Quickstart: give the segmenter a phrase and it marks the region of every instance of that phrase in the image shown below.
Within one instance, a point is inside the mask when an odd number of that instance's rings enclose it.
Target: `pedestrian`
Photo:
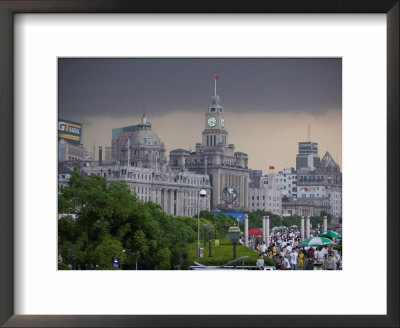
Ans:
[[[332,257],[333,257],[331,253],[330,255],[329,253],[328,258],[325,262],[324,266],[325,270],[334,270],[336,269],[336,265],[335,262]]]
[[[277,270],[281,269],[281,260],[279,255],[278,254],[274,254],[276,255],[273,255],[272,259],[274,262],[275,266]]]
[[[291,267],[289,261],[286,257],[281,257],[281,263],[282,261],[281,268],[283,270],[290,270]]]
[[[260,252],[261,254],[265,254],[267,246],[266,248],[266,246],[264,240],[260,246]]]
[[[325,257],[324,250],[323,252],[322,248],[319,248],[314,254],[314,258],[315,258],[318,265],[323,265],[324,263]]]
[[[281,248],[280,255],[280,256],[284,257],[286,253],[286,248],[284,247],[285,248]]]
[[[332,251],[334,252],[334,255],[339,262],[341,258],[341,257],[339,252],[336,250]]]
[[[256,265],[259,270],[264,270],[264,263],[263,254],[260,254],[260,255],[256,262]]]
[[[297,268],[297,263],[298,255],[296,251],[296,249],[293,249],[291,254],[290,255],[290,262],[291,268],[292,270],[296,270]]]
[[[305,254],[304,250],[300,250],[299,254],[298,255],[298,269],[300,269],[300,271],[303,267],[303,262],[304,254]]]
[[[336,256],[335,256],[333,251],[330,251],[329,254],[334,262],[335,264],[335,270],[336,270],[338,266],[338,262],[339,262]]]
[[[286,248],[289,253],[293,252],[292,251],[292,248],[291,243],[289,243]]]
[[[306,257],[303,261],[303,270],[313,270],[313,256],[311,252],[309,253],[308,253]]]
[[[284,256],[289,262],[290,264],[291,257],[291,253],[287,250],[285,255]]]
[[[276,245],[276,244],[274,241],[272,248],[272,253],[273,255],[277,255],[278,253]]]
[[[340,260],[339,258],[338,267],[337,269],[339,270],[342,270],[342,262],[343,260],[342,251],[339,250]]]

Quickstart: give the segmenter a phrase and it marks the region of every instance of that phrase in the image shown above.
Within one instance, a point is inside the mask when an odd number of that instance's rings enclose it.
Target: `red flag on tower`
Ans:
[[[215,78],[216,80],[220,78],[219,77],[218,75],[215,75]]]

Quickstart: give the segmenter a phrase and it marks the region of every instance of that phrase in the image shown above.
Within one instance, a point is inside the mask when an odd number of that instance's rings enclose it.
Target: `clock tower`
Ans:
[[[205,114],[205,126],[202,132],[202,142],[196,143],[196,152],[177,149],[170,152],[170,161],[172,169],[183,171],[187,170],[208,176],[212,188],[210,201],[212,210],[220,210],[228,207],[237,210],[248,208],[249,173],[248,164],[248,158],[247,154],[236,151],[234,144],[228,144],[224,109],[216,89],[218,76],[214,76],[214,92],[211,98],[211,102]],[[229,205],[226,204],[226,192],[232,191],[229,197]]]
[[[227,146],[227,137],[228,133],[225,129],[225,125],[224,110],[221,104],[220,98],[217,94],[216,89],[216,85],[218,77],[216,75],[214,79],[215,83],[214,94],[211,100],[211,104],[205,114],[205,128],[202,133],[202,146],[206,148],[213,148],[219,146]]]

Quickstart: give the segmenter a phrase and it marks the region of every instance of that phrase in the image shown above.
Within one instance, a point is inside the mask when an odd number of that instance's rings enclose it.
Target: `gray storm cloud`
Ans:
[[[88,150],[93,150],[93,145],[111,146],[111,133],[113,128],[137,124],[145,108],[153,129],[165,143],[168,151],[177,148],[194,149],[195,143],[201,141],[201,132],[204,127],[204,116],[214,90],[214,75],[218,73],[219,79],[217,88],[224,107],[229,141],[236,145],[236,150],[248,153],[250,167],[254,169],[265,169],[269,164],[280,168],[294,166],[298,141],[308,141],[307,126],[311,124],[311,140],[319,143],[320,156],[328,149],[340,166],[342,159],[342,81],[341,59],[59,59],[59,117],[83,123],[83,142]]]
[[[65,117],[74,117],[78,115],[123,117],[142,110],[143,106],[149,109],[154,116],[163,115],[175,110],[195,112],[205,110],[214,88],[213,78],[215,74],[219,74],[218,90],[224,105],[233,113],[253,112],[274,113],[306,113],[315,116],[323,115],[330,110],[341,110],[342,86],[341,59],[189,59],[87,59],[59,59],[59,115]]]

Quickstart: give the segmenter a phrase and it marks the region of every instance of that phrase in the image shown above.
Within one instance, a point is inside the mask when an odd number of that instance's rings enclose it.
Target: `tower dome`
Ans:
[[[163,141],[161,141],[157,134],[151,129],[151,123],[147,122],[145,114],[143,114],[142,123],[138,125],[139,128],[130,135],[125,142],[123,147],[125,162],[130,166],[149,168],[161,168],[165,161],[165,146]]]

